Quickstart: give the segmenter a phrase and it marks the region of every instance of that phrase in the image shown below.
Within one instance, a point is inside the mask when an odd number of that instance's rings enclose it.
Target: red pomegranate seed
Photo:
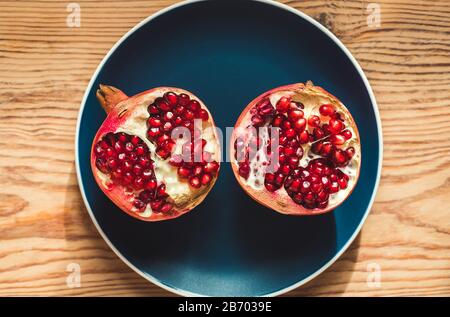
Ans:
[[[289,139],[291,139],[295,137],[297,133],[294,129],[290,128],[291,129],[287,129],[285,132],[285,136]]]
[[[299,132],[304,130],[306,126],[306,119],[302,118],[300,118],[295,121],[294,122],[294,129],[298,131],[299,131]]]
[[[132,165],[131,161],[127,160],[125,160],[122,165],[123,169],[126,171],[131,171],[133,167],[133,163]]]
[[[279,140],[279,145],[282,145],[283,146],[287,144],[288,140],[288,138],[284,135],[280,135]]]
[[[180,105],[178,105],[178,106],[173,109],[175,110],[173,110],[176,115],[180,115],[184,112],[185,108],[184,106]]]
[[[282,115],[276,115],[273,120],[272,122],[272,126],[274,127],[278,127],[281,126],[283,122],[285,117]]]
[[[165,184],[161,184],[157,189],[156,194],[157,198],[158,196],[159,198],[168,196],[168,194],[166,192],[166,188]]]
[[[339,190],[339,184],[337,182],[333,182],[329,185],[328,190],[331,193],[337,193]]]
[[[178,96],[178,101],[179,105],[183,106],[187,106],[189,103],[190,99],[189,95],[188,95],[184,93],[183,93]]]
[[[133,175],[129,172],[125,172],[123,178],[123,183],[127,185],[132,183],[133,181]]]
[[[290,190],[294,192],[298,192],[300,189],[301,184],[301,180],[299,179],[294,179],[290,185]]]
[[[294,148],[290,146],[288,146],[283,148],[283,152],[287,157],[292,156],[296,154],[297,149]]]
[[[317,200],[320,202],[328,201],[329,195],[325,190],[320,191],[317,195]]]
[[[169,105],[169,106],[173,107],[177,105],[178,103],[178,95],[173,92],[166,92],[164,95],[165,100],[166,100]]]
[[[290,157],[288,161],[289,161],[288,163],[291,167],[296,168],[299,164],[300,159],[299,158],[298,156],[293,156],[291,157]]]
[[[251,119],[252,123],[255,127],[259,127],[260,126],[264,123],[264,119],[259,115],[258,114],[254,115]]]
[[[348,184],[347,180],[344,178],[342,178],[338,180],[338,182],[340,189],[346,189]]]
[[[340,149],[335,149],[332,154],[332,158],[333,160],[336,164],[341,165],[345,164],[347,161],[346,157],[345,152]]]
[[[163,127],[163,131],[168,132],[170,132],[173,128],[173,126],[171,122],[166,122]]]
[[[139,193],[138,198],[145,203],[149,203],[153,198],[154,194],[152,191],[147,190],[143,190],[143,191]]]
[[[342,121],[333,118],[329,120],[328,129],[332,134],[336,134],[342,131],[343,127],[344,127]]]
[[[152,179],[153,180],[150,180],[146,183],[145,188],[152,191],[156,189],[157,185],[157,184],[156,180]]]
[[[145,157],[146,156],[141,156],[138,161],[140,165],[144,168],[150,165],[150,161],[149,158]]]
[[[140,189],[144,187],[145,182],[143,178],[139,176],[137,176],[134,180],[134,184],[136,187],[136,188]]]
[[[153,171],[150,169],[146,169],[142,171],[142,176],[145,179],[150,179],[153,175]],[[133,171],[136,175],[135,168],[138,166],[136,166],[133,169]],[[142,166],[141,169],[142,170]]]
[[[270,192],[273,192],[277,190],[278,188],[274,185],[270,183],[266,183],[266,181],[264,184],[266,189]]]
[[[126,134],[124,133],[119,133],[119,135],[118,140],[123,143],[127,142],[128,140],[128,138]]]
[[[101,158],[97,158],[96,161],[96,165],[99,170],[104,173],[108,173],[109,171],[109,169],[105,160]]]
[[[173,205],[169,203],[165,203],[165,205],[164,203],[160,209],[161,214],[162,213],[166,213],[170,212],[173,208]]]
[[[320,202],[318,203],[317,207],[321,209],[325,209],[326,208],[328,204],[328,200],[324,200],[326,201]]]
[[[332,173],[329,178],[330,180],[330,181],[334,182],[338,182],[336,181],[340,178],[334,173]]]
[[[291,197],[294,201],[295,202],[298,204],[302,204],[303,200],[303,196],[299,193],[297,193]]]
[[[309,192],[311,183],[307,181],[303,181],[300,186],[300,191],[301,193],[305,193]]]
[[[316,140],[323,138],[325,135],[324,131],[320,128],[314,128],[313,133],[314,136]]]
[[[249,167],[248,163],[243,163],[241,164],[240,164],[238,172],[239,172],[239,175],[246,179],[249,177],[250,169],[250,165]]]
[[[109,147],[108,147],[105,152],[105,153],[108,158],[111,157],[115,156],[116,153],[115,150]],[[124,153],[119,153],[119,155],[122,154]]]
[[[334,109],[333,105],[329,104],[324,104],[320,106],[319,111],[321,115],[326,116],[330,116],[334,114]]]
[[[299,141],[301,144],[305,144],[309,142],[309,133],[305,130],[301,132],[300,131],[299,138],[298,136]]]
[[[178,126],[179,126],[183,123],[183,119],[181,117],[177,116],[176,118],[175,116],[174,123]]]
[[[330,136],[329,140],[332,144],[336,145],[340,145],[344,144],[346,140],[344,136],[341,134],[334,134]]]
[[[163,134],[161,135],[157,138],[157,144],[161,144],[171,139],[170,138],[167,134]]]
[[[308,120],[308,124],[309,126],[314,128],[319,126],[320,122],[320,118],[318,116],[314,115],[313,115],[311,116],[310,116]]]
[[[158,114],[161,111],[156,107],[157,106],[153,104],[149,106],[148,109],[148,113],[152,115]]]
[[[121,142],[118,141],[114,143],[114,147],[115,151],[119,153],[123,152],[124,148],[123,150],[123,146]]]
[[[304,114],[302,110],[291,109],[288,113],[288,118],[293,122],[298,121],[296,120],[300,119],[304,117]],[[305,123],[306,125],[306,121],[305,119]]]
[[[150,202],[150,206],[152,210],[152,211],[157,212],[159,212],[160,208],[162,207],[163,201],[159,199],[157,200],[155,200]]]
[[[291,171],[292,169],[290,165],[282,165],[279,170],[279,172],[285,175],[288,175]]]
[[[147,132],[147,136],[151,139],[152,139],[160,135],[161,133],[160,129],[158,128],[150,128]]]
[[[144,209],[146,205],[144,202],[138,199],[135,199],[133,203],[133,206],[140,211]]]
[[[323,146],[323,142],[315,142],[317,143],[313,143],[311,147],[311,151],[316,154],[320,154],[320,152]]]
[[[183,118],[186,120],[190,120],[194,119],[195,115],[194,112],[193,112],[190,110],[186,110],[183,114]]]
[[[98,144],[97,144],[94,149],[94,151],[97,157],[103,157],[105,154],[105,150]]]
[[[171,107],[167,101],[166,101],[162,98],[157,98],[155,102],[155,103],[159,110],[165,112],[170,110],[171,108]]]
[[[273,183],[275,180],[275,175],[271,173],[266,173],[265,178],[265,182],[269,183]]]
[[[286,120],[284,122],[283,120],[282,127],[283,129],[287,130],[292,128],[292,123],[290,121]]]
[[[346,130],[342,131],[342,134],[346,140],[348,140],[352,138],[352,134],[350,130]]]
[[[209,184],[212,178],[213,177],[209,174],[206,173],[202,175],[201,182],[204,186],[205,185]]]
[[[284,113],[288,111],[290,106],[291,98],[289,97],[283,97],[277,102],[276,106],[276,110],[281,113]]]
[[[201,182],[198,176],[192,176],[189,178],[189,182],[192,187],[196,188],[200,188],[201,186]]]
[[[163,118],[165,121],[169,121],[172,120],[172,119],[174,116],[173,112],[169,111],[165,113],[163,117]]]
[[[136,154],[138,155],[142,155],[146,153],[146,148],[144,146],[140,145],[141,146],[137,146],[136,149]]]
[[[133,173],[136,175],[141,175],[143,171],[142,167],[139,165],[134,165],[133,168]]]
[[[182,166],[178,168],[178,175],[182,178],[186,178],[191,174],[191,170],[185,167]]]
[[[314,202],[314,194],[311,192],[306,193],[303,197],[304,201],[309,204],[313,204]],[[313,206],[309,206],[311,210],[312,209],[314,208]]]
[[[131,142],[127,142],[125,145],[125,150],[128,152],[132,152],[134,150],[134,146]]]
[[[129,152],[129,158],[131,162],[136,163],[138,160],[138,156],[135,152],[131,152],[130,154]]]
[[[111,170],[113,170],[118,167],[118,163],[116,159],[114,158],[109,158],[107,162],[108,166]]]
[[[132,144],[136,146],[137,145],[141,142],[140,138],[134,135],[133,135],[130,140]]]
[[[321,148],[320,153],[322,156],[326,156],[330,155],[330,153],[334,150],[334,146],[332,144],[328,143],[324,143]]]
[[[201,175],[203,170],[202,166],[195,166],[192,172],[193,172],[193,174],[197,176]]]
[[[260,115],[266,116],[270,115],[274,113],[274,108],[270,105],[269,105],[265,107],[260,110]]]
[[[324,186],[320,183],[315,183],[311,185],[311,188],[312,192],[316,193],[316,194],[322,191],[323,187]]]
[[[204,109],[200,109],[198,113],[198,117],[204,121],[207,121],[209,119],[209,115],[207,111]]]
[[[345,152],[346,154],[348,159],[350,159],[354,156],[355,152],[355,149],[352,147],[350,147],[346,149]]]
[[[101,147],[101,148],[106,149],[109,147],[108,143],[104,140],[100,141],[99,143]],[[111,145],[113,144],[112,142]]]
[[[196,100],[191,100],[188,105],[188,109],[192,110],[191,111],[195,113],[196,112],[200,110],[201,108],[200,103]]]

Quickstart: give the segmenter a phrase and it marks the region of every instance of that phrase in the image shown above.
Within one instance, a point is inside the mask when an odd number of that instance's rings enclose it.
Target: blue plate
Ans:
[[[339,40],[317,22],[302,13],[276,2],[241,0],[185,1],[146,19],[125,35],[111,50],[99,66],[88,87],[80,110],[76,139],[76,161],[79,184],[88,211],[103,238],[125,263],[148,280],[175,293],[185,295],[244,296],[278,295],[303,284],[322,272],[340,256],[357,235],[372,205],[380,174],[382,149],[381,128],[378,111],[372,91],[365,76],[355,60]],[[117,209],[97,186],[91,173],[89,161],[91,142],[105,115],[94,95],[99,82],[118,87],[130,96],[156,86],[172,86],[184,88],[199,96],[208,106],[218,126],[222,128],[233,126],[243,108],[255,97],[273,87],[310,80],[337,96],[349,108],[359,127],[362,145],[362,164],[359,182],[350,198],[332,213],[311,217],[295,217],[278,214],[256,203],[244,193],[235,180],[229,163],[222,163],[220,176],[215,186],[203,203],[192,212],[174,220],[156,223],[148,223],[136,220]]]

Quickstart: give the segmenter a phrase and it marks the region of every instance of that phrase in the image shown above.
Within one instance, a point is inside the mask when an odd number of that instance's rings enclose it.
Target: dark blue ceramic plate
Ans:
[[[103,238],[125,263],[148,280],[175,293],[185,295],[252,296],[280,294],[303,284],[322,272],[340,256],[359,232],[372,204],[380,175],[382,148],[380,119],[372,91],[361,69],[348,51],[332,34],[318,23],[302,13],[275,2],[242,0],[185,1],[148,18],[130,31],[114,46],[99,66],[88,87],[80,111],[76,139],[76,160],[79,184],[87,209]],[[194,211],[175,220],[153,223],[139,221],[127,215],[114,206],[96,185],[90,169],[89,160],[91,142],[105,115],[95,97],[95,90],[100,82],[118,87],[130,95],[158,86],[172,86],[184,88],[198,95],[208,106],[220,128],[233,127],[241,111],[253,98],[273,87],[310,80],[337,96],[349,108],[359,127],[362,145],[362,164],[359,182],[350,198],[335,211],[324,215],[309,217],[295,217],[282,215],[267,209],[251,200],[238,185],[228,162],[222,164],[220,176],[215,186],[203,203]]]

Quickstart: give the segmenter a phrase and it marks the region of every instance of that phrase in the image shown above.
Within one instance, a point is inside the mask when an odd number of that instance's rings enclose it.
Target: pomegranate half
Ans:
[[[254,200],[280,213],[292,215],[308,215],[325,213],[337,207],[350,195],[356,184],[359,176],[361,161],[360,139],[355,122],[347,108],[335,97],[323,89],[309,82],[289,85],[273,89],[254,99],[243,111],[238,119],[233,132],[230,145],[230,157],[233,171],[239,184]]]
[[[220,145],[212,116],[205,105],[190,92],[177,88],[164,87],[151,89],[131,97],[126,96],[121,90],[110,86],[101,85],[96,94],[99,102],[107,113],[107,117],[99,129],[93,141],[91,153],[91,166],[96,182],[104,193],[122,210],[133,217],[146,221],[157,221],[175,218],[188,212],[201,203],[213,186],[217,178],[220,166]]]

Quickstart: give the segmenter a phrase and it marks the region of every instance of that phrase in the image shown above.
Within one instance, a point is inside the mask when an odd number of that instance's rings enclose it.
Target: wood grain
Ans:
[[[42,0],[38,1],[0,1],[0,169],[2,177],[0,188],[0,295],[129,295],[142,296],[171,294],[146,281],[122,263],[101,238],[88,217],[77,187],[74,164],[74,137],[77,114],[85,88],[99,62],[115,42],[130,28],[149,15],[175,2],[170,0],[148,1],[77,1],[81,6],[81,28],[66,28],[66,1]],[[384,137],[384,158],[381,185],[370,215],[360,235],[347,252],[322,275],[287,295],[360,296],[423,295],[450,296],[450,4],[449,0],[389,0],[377,1],[381,6],[381,27],[375,28],[368,27],[366,8],[369,2],[356,0],[334,1],[311,1],[283,1],[318,20],[339,37],[359,61],[374,89],[381,113]],[[66,266],[74,261],[82,267],[82,288],[68,288]],[[367,284],[368,270],[373,263],[381,267],[381,286],[374,288]]]

